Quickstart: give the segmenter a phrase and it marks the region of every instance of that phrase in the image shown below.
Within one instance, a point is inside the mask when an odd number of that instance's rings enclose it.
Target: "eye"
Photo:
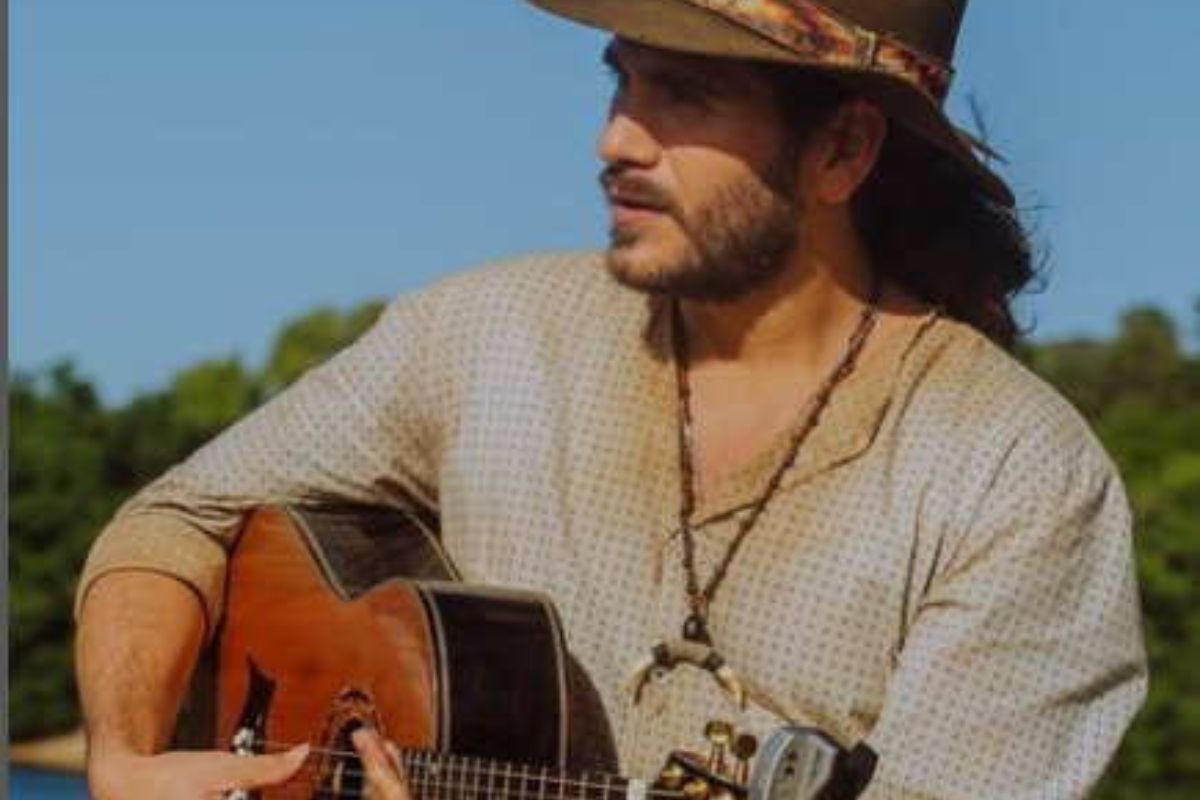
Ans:
[[[662,82],[661,89],[664,99],[671,103],[690,106],[706,106],[710,98],[710,93],[701,85],[692,81],[676,80]]]

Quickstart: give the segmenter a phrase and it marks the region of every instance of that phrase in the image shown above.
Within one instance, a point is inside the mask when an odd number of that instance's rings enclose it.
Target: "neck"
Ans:
[[[787,266],[774,280],[733,301],[712,302],[685,300],[680,304],[688,339],[689,358],[694,365],[704,361],[737,361],[749,364],[787,361],[814,366],[845,345],[844,339],[870,299],[873,278],[866,253],[854,232],[847,230],[816,238],[790,257]]]

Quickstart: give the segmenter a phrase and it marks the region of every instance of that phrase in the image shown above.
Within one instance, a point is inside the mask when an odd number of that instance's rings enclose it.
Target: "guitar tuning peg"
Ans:
[[[755,735],[744,733],[737,736],[732,745],[732,751],[736,757],[743,760],[747,760],[756,754],[758,746],[758,742]]]
[[[750,734],[744,733],[737,736],[730,747],[736,761],[733,778],[737,782],[744,785],[748,781],[749,773],[749,760],[757,753],[758,743],[756,737]]]
[[[725,753],[734,736],[734,728],[728,721],[714,720],[706,724],[704,731],[705,738],[709,741],[711,748],[707,764],[709,771],[716,775],[724,775],[726,771]]]
[[[704,732],[705,737],[711,742],[720,740],[723,745],[732,740],[734,732],[733,726],[729,722],[722,720],[712,720],[705,725]]]
[[[682,785],[686,774],[682,765],[673,760],[667,764],[661,772],[659,778],[659,782],[665,789],[672,790],[678,790]]]
[[[682,788],[682,794],[686,800],[709,800],[711,788],[708,782],[700,778],[696,778],[686,783]]]

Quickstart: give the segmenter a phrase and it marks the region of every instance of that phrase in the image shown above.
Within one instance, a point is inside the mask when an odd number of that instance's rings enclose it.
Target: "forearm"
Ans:
[[[201,601],[191,588],[174,578],[151,571],[127,570],[103,574],[89,590],[81,612],[76,644],[76,669],[89,741],[89,759],[95,760],[110,754],[149,754],[163,750],[168,743],[178,710],[204,638],[205,618]]]

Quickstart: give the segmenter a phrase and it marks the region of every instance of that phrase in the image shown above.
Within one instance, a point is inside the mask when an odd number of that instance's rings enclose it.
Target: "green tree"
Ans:
[[[76,375],[71,365],[64,362],[40,376],[16,375],[10,387],[10,456],[9,511],[11,647],[9,725],[13,737],[29,737],[58,731],[77,721],[71,663],[72,602],[74,582],[94,533],[115,508],[115,499],[103,484],[107,420],[90,384]]]
[[[369,301],[346,313],[328,308],[318,309],[288,323],[277,337],[262,375],[263,387],[268,394],[273,394],[292,382],[307,370],[320,363],[358,338],[375,320],[383,308],[383,302]]]
[[[1200,755],[1194,747],[1200,740],[1200,629],[1200,475],[1200,359],[1183,351],[1174,322],[1156,309],[1139,308],[1124,314],[1118,336],[1110,342],[1082,341],[1033,348],[1030,362],[1079,406],[1087,416],[1119,468],[1127,488],[1134,513],[1135,537],[1151,678],[1149,697],[1097,796],[1101,798],[1191,798],[1200,796]]]
[[[353,340],[374,321],[383,304],[370,301],[346,312],[325,309],[303,316],[284,327],[261,374],[250,373],[236,357],[206,361],[179,372],[165,390],[140,394],[121,408],[104,410],[92,386],[66,362],[37,375],[17,374],[10,386],[10,464],[11,662],[10,735],[18,740],[60,731],[78,723],[71,659],[72,611],[75,583],[92,539],[124,499],[249,411],[270,393],[280,390],[303,372]]]
[[[180,430],[202,438],[226,427],[239,419],[257,405],[260,393],[258,379],[246,372],[239,359],[232,358],[204,362],[177,374],[169,390],[173,418]]]

